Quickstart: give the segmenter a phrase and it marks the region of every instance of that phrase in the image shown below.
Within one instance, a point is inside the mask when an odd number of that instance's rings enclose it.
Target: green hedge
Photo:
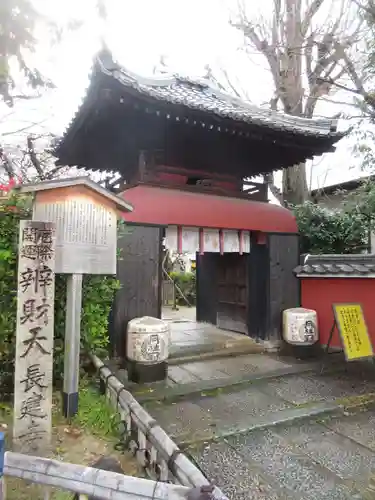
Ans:
[[[170,276],[178,286],[188,300],[191,305],[196,305],[196,272],[169,272]],[[180,305],[186,305],[185,301],[177,291],[177,303]]]
[[[367,226],[364,222],[363,216],[355,210],[348,211],[329,210],[311,202],[307,202],[302,205],[295,206],[293,211],[296,218],[300,235],[300,250],[302,254],[306,253],[319,254],[353,254],[363,252],[367,247]]]
[[[7,201],[0,201],[0,367],[0,398],[7,399],[12,395],[15,352],[15,340],[17,297],[17,244],[20,219],[29,218],[29,210],[23,206],[22,200],[17,202],[18,206],[17,210],[14,209],[15,199]],[[108,317],[115,292],[119,287],[119,283],[114,277],[92,276],[85,276],[83,282],[81,337],[83,349],[88,348],[93,352],[99,355],[106,353],[109,341],[108,332]],[[66,287],[66,275],[56,275],[55,302],[54,362],[54,381],[56,386],[60,386],[62,380],[63,368],[65,322]]]

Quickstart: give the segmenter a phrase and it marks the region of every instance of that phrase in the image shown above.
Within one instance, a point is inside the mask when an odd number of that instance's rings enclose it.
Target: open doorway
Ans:
[[[167,263],[167,258],[164,262],[163,279],[163,318],[184,322],[194,321],[213,324],[222,329],[248,335],[248,254],[229,253],[222,255],[215,253],[206,253],[202,255],[196,255],[196,259],[190,258],[195,265],[189,265],[185,267],[183,263],[187,256],[172,259]]]
[[[222,255],[218,260],[218,269],[217,273],[218,277],[217,288],[218,286],[217,311],[217,327],[245,334],[248,334],[248,268],[247,264],[248,254],[241,255],[232,253]]]
[[[230,253],[221,255],[216,253],[207,253],[197,256],[197,320],[214,324],[220,328],[243,334],[248,334],[249,303],[248,298],[249,266],[249,254]]]
[[[168,315],[176,319],[194,321],[214,325],[221,329],[248,335],[248,326],[249,310],[248,306],[249,280],[250,237],[249,232],[238,231],[190,228],[167,228],[164,240],[163,277],[163,298],[164,316]],[[182,253],[180,249],[191,249]]]
[[[196,259],[195,254],[180,254],[171,251],[164,248],[162,264],[162,318],[178,320],[196,321]]]

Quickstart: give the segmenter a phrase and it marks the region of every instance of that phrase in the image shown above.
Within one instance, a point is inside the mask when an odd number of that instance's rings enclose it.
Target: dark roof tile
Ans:
[[[344,273],[348,273],[350,274],[354,272],[355,271],[352,266],[352,265],[337,263],[336,266],[340,271]]]
[[[325,273],[326,271],[325,267],[323,265],[317,264],[312,264],[312,266],[313,272],[318,274],[321,273]]]
[[[362,255],[308,255],[304,260],[304,264],[296,267],[293,272],[300,276],[313,276],[336,275],[346,275],[350,276],[355,275],[370,275],[375,274],[375,255]]]
[[[337,131],[337,120],[323,119],[313,119],[289,115],[258,107],[231,96],[211,86],[207,80],[196,81],[178,76],[157,79],[143,78],[118,65],[114,69],[112,64],[111,69],[107,68],[101,59],[97,57],[97,66],[99,70],[113,77],[126,87],[131,87],[140,93],[160,101],[183,105],[189,108],[213,113],[223,118],[228,118],[238,122],[266,126],[273,129],[280,130],[312,136],[319,137],[341,138],[344,134]]]
[[[375,266],[368,266],[360,264],[356,264],[352,263],[351,266],[356,272],[361,273],[368,273],[370,269],[369,268]]]

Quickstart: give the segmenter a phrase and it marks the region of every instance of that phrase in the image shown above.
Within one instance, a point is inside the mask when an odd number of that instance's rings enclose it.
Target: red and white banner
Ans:
[[[228,230],[222,230],[206,228],[192,228],[186,227],[168,226],[166,230],[165,244],[169,251],[180,253],[188,253],[193,254],[197,252],[204,254],[205,252],[224,253],[239,253],[241,254],[250,252],[250,231]]]
[[[195,253],[199,251],[199,228],[186,228],[182,227],[182,253]]]
[[[203,228],[204,253],[205,252],[219,252],[220,250],[219,234],[219,230],[215,229],[209,229]]]
[[[178,247],[177,226],[168,226],[166,229],[165,241],[165,245],[166,247],[169,251],[173,252],[177,251]]]
[[[239,231],[235,230],[223,230],[223,253],[239,253],[240,251],[240,244]]]
[[[243,239],[243,248],[242,253],[250,253],[250,232],[248,231],[241,231]]]

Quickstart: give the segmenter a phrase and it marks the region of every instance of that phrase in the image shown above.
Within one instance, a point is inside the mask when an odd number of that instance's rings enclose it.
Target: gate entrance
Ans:
[[[248,255],[232,254],[224,254],[217,259],[218,265],[218,296],[217,319],[217,327],[245,334],[248,334]]]

